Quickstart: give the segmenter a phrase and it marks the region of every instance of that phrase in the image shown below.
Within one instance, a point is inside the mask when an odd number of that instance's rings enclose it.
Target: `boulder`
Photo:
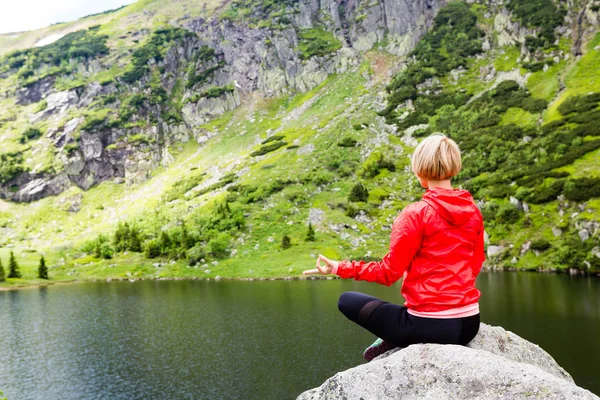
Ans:
[[[502,328],[481,324],[479,333],[468,346],[425,344],[413,345],[406,348],[389,351],[371,362],[336,374],[319,387],[302,393],[298,400],[337,399],[448,399],[454,398],[505,399],[539,398],[548,399],[600,399],[592,393],[575,385],[571,377],[551,356],[538,346]]]

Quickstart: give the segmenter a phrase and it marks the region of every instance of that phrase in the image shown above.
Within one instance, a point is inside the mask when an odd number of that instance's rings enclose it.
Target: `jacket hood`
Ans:
[[[462,225],[466,223],[476,215],[478,210],[470,193],[467,190],[435,188],[433,189],[428,189],[423,196],[423,200],[437,211],[439,215],[453,225]]]

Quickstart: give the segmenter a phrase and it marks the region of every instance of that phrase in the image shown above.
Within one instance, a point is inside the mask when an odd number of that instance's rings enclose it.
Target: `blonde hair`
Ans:
[[[457,144],[451,139],[440,133],[434,133],[422,141],[415,150],[412,156],[412,170],[418,177],[431,180],[446,180],[458,174],[462,166],[461,155]]]

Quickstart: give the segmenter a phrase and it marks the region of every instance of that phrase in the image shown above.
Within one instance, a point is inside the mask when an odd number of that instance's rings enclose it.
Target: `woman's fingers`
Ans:
[[[309,270],[305,270],[303,273],[304,275],[317,274],[321,272],[317,269],[313,269]]]

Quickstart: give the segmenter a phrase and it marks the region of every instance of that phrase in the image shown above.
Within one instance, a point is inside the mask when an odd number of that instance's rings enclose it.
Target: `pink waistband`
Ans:
[[[448,319],[453,318],[460,318],[467,317],[479,314],[479,307],[478,303],[474,303],[466,306],[441,311],[429,312],[420,312],[410,309],[407,310],[408,313],[417,317],[434,318]]]

